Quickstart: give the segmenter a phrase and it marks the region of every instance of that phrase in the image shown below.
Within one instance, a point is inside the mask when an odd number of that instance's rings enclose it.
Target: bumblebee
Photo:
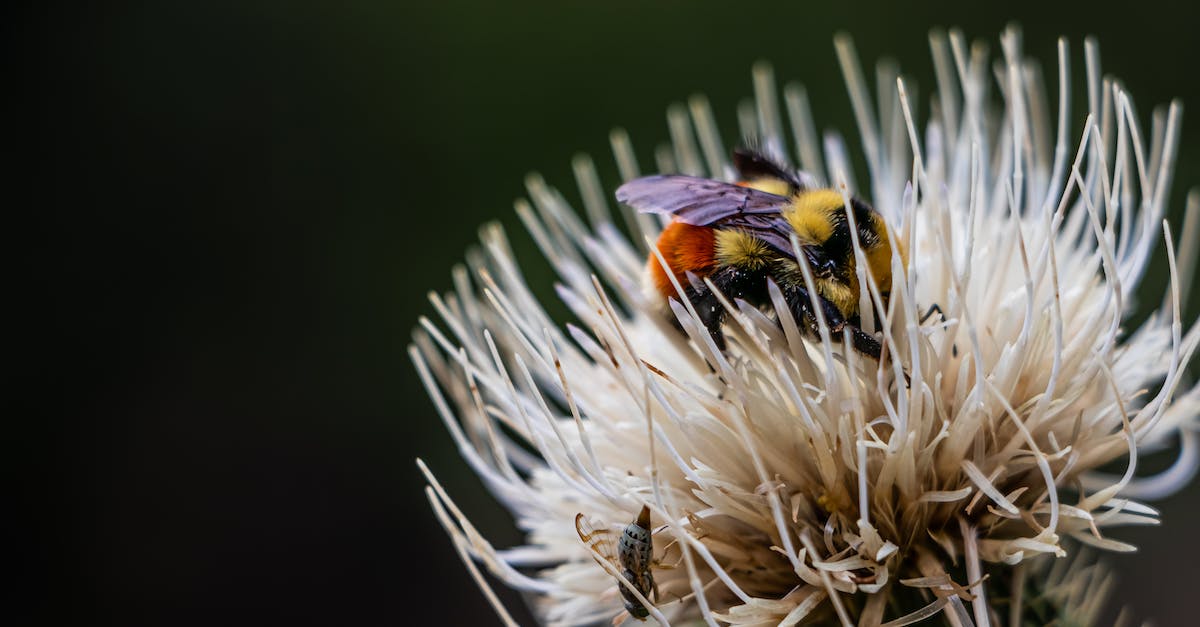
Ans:
[[[775,281],[799,326],[815,336],[819,329],[813,303],[817,304],[836,340],[848,329],[854,350],[878,360],[882,349],[878,339],[860,328],[859,303],[860,289],[846,203],[841,193],[834,190],[809,187],[802,182],[801,174],[749,149],[738,149],[732,156],[741,180],[737,184],[683,175],[655,175],[629,181],[616,190],[616,199],[640,211],[673,216],[655,245],[720,350],[726,348],[722,327],[727,312],[703,279],[708,279],[727,299],[741,299],[756,307],[770,309],[768,279]],[[886,302],[890,294],[892,245],[883,218],[861,199],[851,197],[849,203],[869,271]],[[671,278],[653,253],[647,262],[652,286],[664,299],[679,297]],[[816,295],[812,299],[790,240],[793,233],[812,272]]]

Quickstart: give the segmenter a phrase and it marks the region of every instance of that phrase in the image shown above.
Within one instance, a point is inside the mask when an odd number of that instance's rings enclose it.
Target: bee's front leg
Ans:
[[[810,297],[809,291],[805,287],[793,286],[784,291],[784,296],[796,321],[805,323],[813,336],[819,336],[819,327],[813,306],[814,302],[820,307],[834,341],[840,341],[844,330],[849,328],[851,344],[856,351],[877,360],[881,358],[881,345],[874,337],[864,331],[853,321],[848,320],[833,302],[819,295],[815,299]]]
[[[863,354],[877,360],[881,359],[882,347],[879,341],[874,337],[861,330],[858,326],[847,325],[851,332],[851,340],[853,348]]]

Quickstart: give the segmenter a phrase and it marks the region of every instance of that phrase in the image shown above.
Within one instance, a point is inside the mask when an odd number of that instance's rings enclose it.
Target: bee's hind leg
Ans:
[[[731,303],[739,298],[750,302],[760,302],[766,299],[766,282],[763,276],[735,267],[730,266],[719,269],[708,277],[712,285]],[[695,309],[698,316],[712,337],[718,349],[723,351],[727,348],[722,326],[728,314],[718,295],[709,288],[707,283],[697,281],[685,289],[685,293]]]

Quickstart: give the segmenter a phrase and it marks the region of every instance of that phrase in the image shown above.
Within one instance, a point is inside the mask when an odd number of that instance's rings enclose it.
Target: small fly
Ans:
[[[653,549],[649,510],[647,506],[643,506],[636,518],[622,530],[614,553],[611,532],[607,529],[595,529],[582,513],[577,514],[575,521],[576,530],[581,540],[599,555],[614,565],[625,579],[645,598],[650,598],[651,594],[657,599],[658,594],[651,570]],[[626,585],[618,581],[618,588],[628,614],[639,620],[644,620],[649,614],[648,610]],[[619,616],[614,625],[623,622],[623,617]]]

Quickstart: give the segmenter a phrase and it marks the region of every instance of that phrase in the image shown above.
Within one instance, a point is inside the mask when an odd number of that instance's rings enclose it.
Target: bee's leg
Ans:
[[[717,296],[703,283],[685,288],[685,294],[695,310],[700,321],[706,328],[713,340],[718,350],[725,351],[726,343],[721,327],[723,323],[726,313]]]
[[[882,348],[880,344],[873,335],[862,330],[860,316],[856,314],[846,319],[845,326],[850,328],[851,332],[851,344],[857,351],[874,359],[879,360],[881,357]]]
[[[819,335],[819,328],[808,290],[800,286],[790,286],[785,288],[781,287],[782,295],[789,308],[794,320],[802,331],[806,331],[814,337]]]
[[[855,350],[876,360],[881,359],[882,348],[880,342],[872,336],[864,332],[858,326],[850,325],[845,325],[851,330],[851,343]]]
[[[793,315],[797,320],[806,322],[811,332],[815,335],[819,334],[819,329],[812,305],[814,300],[820,307],[834,340],[840,341],[844,329],[850,329],[851,346],[859,352],[876,360],[880,359],[882,347],[878,341],[859,327],[857,317],[848,320],[832,302],[821,296],[814,299],[810,299],[808,290],[803,287],[795,286],[786,291],[784,295],[792,310]]]
[[[731,303],[738,299],[754,302],[763,302],[767,297],[765,277],[759,273],[750,272],[734,266],[727,266],[716,271],[708,277],[713,286]],[[721,327],[727,316],[727,312],[716,294],[702,282],[688,287],[685,291],[705,326],[719,349],[724,351],[726,346],[725,340]]]
[[[920,318],[918,324],[920,325],[925,323],[935,312],[945,321],[946,318],[944,313],[938,304],[934,302]]]
[[[825,316],[835,340],[841,340],[844,329],[849,329],[851,344],[854,349],[860,353],[876,360],[881,358],[882,347],[878,340],[861,329],[859,317],[856,315],[848,319],[843,314],[832,302],[820,295],[817,300],[822,305],[822,312]]]
[[[823,311],[828,321],[835,340],[840,340],[844,330],[849,329],[851,346],[860,353],[876,360],[881,359],[882,345],[870,334],[863,331],[859,325],[857,317],[851,320],[844,319],[840,311],[828,300],[820,298],[823,303]]]

